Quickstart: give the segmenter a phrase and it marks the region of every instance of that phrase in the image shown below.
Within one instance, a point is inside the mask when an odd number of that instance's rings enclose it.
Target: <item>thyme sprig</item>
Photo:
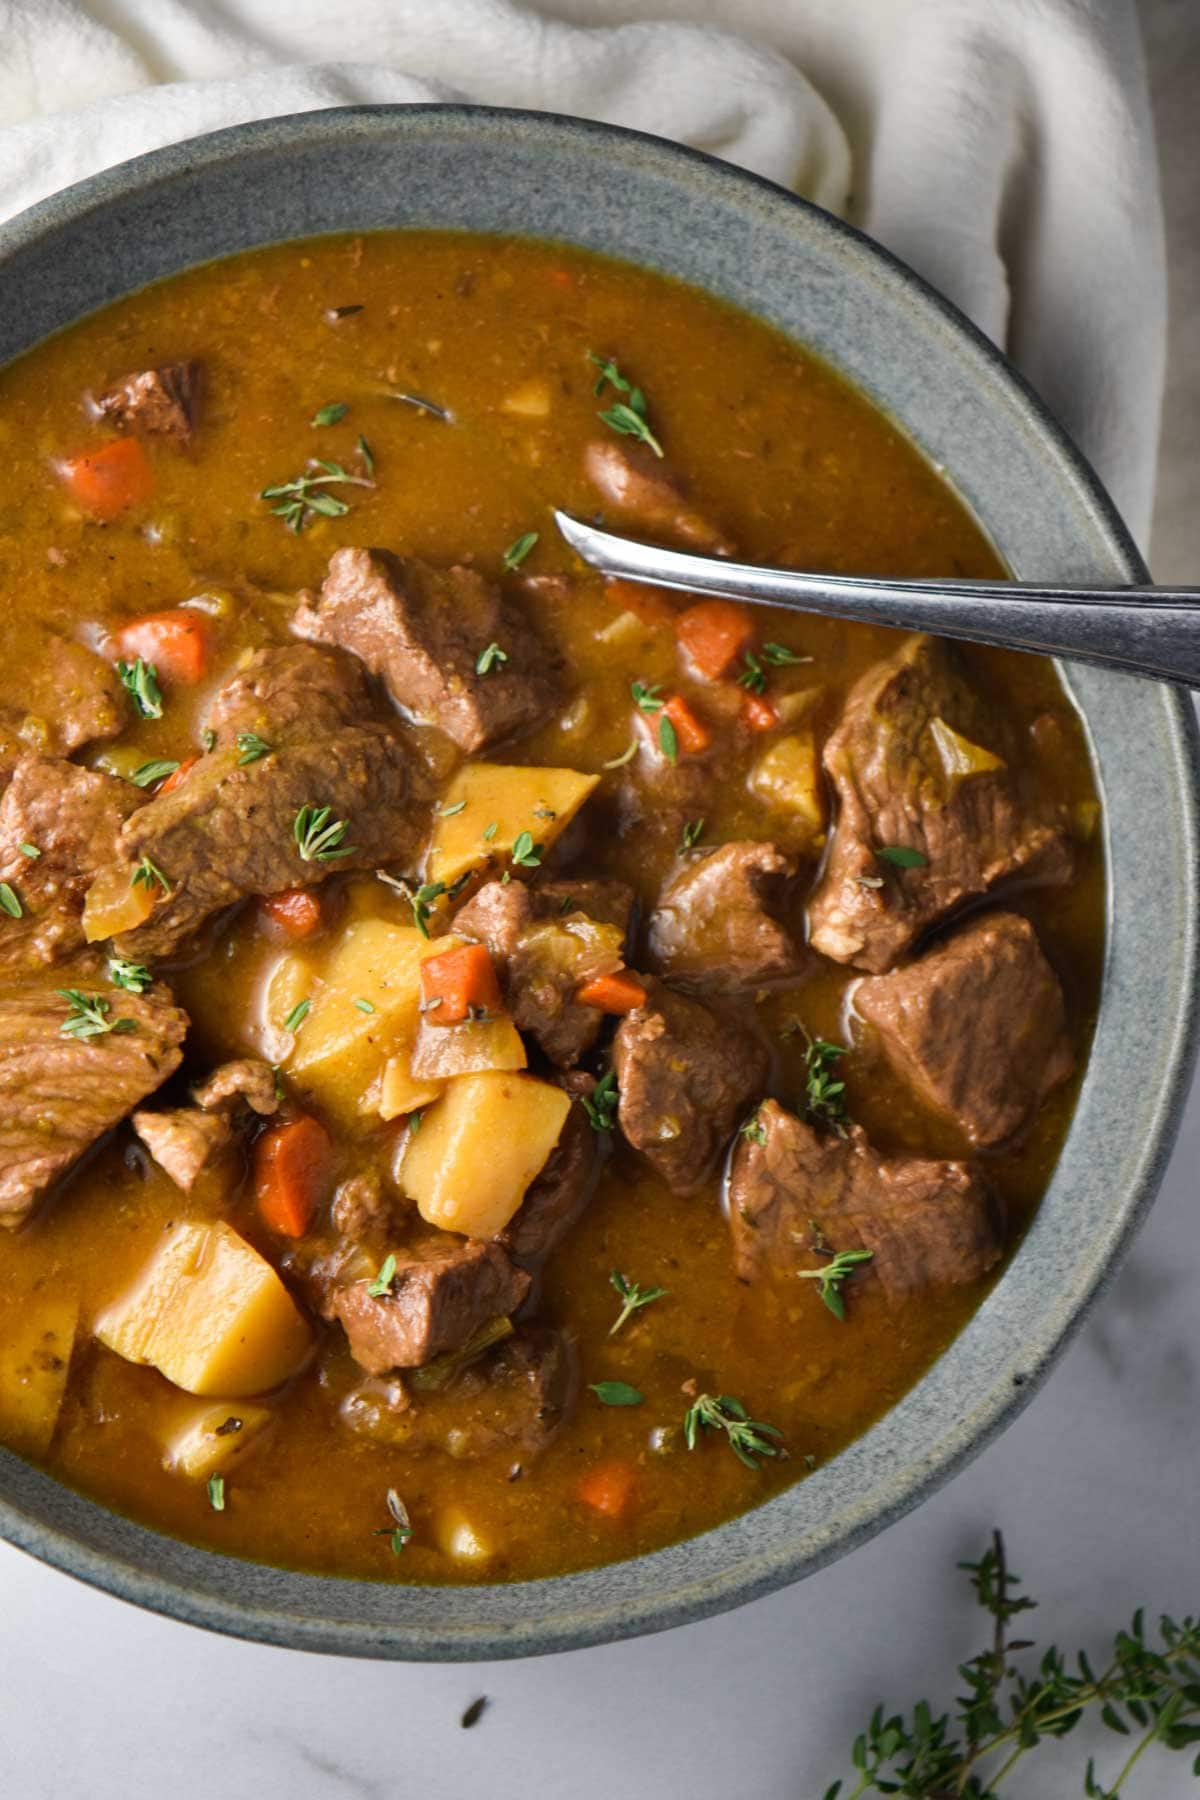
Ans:
[[[343,498],[328,491],[329,487],[345,485],[372,489],[376,484],[369,474],[352,475],[340,463],[313,457],[309,462],[309,470],[286,482],[266,487],[260,491],[260,498],[277,502],[270,509],[271,513],[282,518],[288,530],[298,535],[313,515],[337,517],[349,512],[348,504]]]
[[[622,1307],[616,1320],[610,1328],[608,1335],[614,1335],[641,1309],[666,1296],[668,1291],[661,1287],[644,1288],[615,1268],[608,1279],[622,1301]]]
[[[344,843],[350,828],[348,821],[333,819],[331,807],[327,805],[318,807],[310,804],[299,808],[293,823],[293,836],[301,861],[329,862],[356,854],[356,846]]]
[[[747,1468],[757,1469],[763,1459],[778,1457],[782,1452],[782,1432],[775,1426],[751,1419],[743,1402],[729,1395],[713,1396],[702,1393],[687,1411],[684,1421],[684,1437],[689,1452],[696,1448],[702,1430],[725,1431],[730,1449]]]
[[[843,1284],[853,1273],[856,1267],[873,1259],[873,1252],[866,1250],[846,1250],[832,1253],[832,1260],[817,1269],[796,1271],[800,1278],[818,1280],[818,1296],[838,1321],[845,1321],[845,1302],[841,1289]]]
[[[611,385],[617,393],[626,397],[615,401],[608,408],[597,415],[617,433],[634,437],[649,447],[660,460],[664,454],[661,444],[649,426],[647,403],[643,391],[624,376],[614,360],[601,357],[589,350],[589,360],[600,370],[593,391],[596,396],[602,395],[606,385]]]

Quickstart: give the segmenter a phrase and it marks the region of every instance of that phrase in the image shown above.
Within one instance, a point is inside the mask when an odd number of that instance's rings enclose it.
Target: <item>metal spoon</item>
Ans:
[[[1071,659],[1200,689],[1200,588],[1045,586],[986,580],[895,579],[814,573],[755,565],[671,550],[614,535],[555,510],[554,518],[563,537],[583,560],[605,575],[698,594],[711,595]]]

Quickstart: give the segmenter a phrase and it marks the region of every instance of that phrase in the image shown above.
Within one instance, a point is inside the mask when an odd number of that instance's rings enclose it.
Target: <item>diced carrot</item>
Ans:
[[[423,962],[421,968],[423,1009],[430,1022],[444,1024],[458,1023],[479,1012],[494,1014],[503,1010],[503,1002],[494,966],[487,947],[477,944],[466,944],[444,952]]]
[[[624,1463],[607,1463],[593,1468],[580,1481],[576,1489],[577,1498],[600,1513],[611,1518],[619,1518],[627,1511],[633,1498],[636,1479],[634,1468]]]
[[[194,683],[205,675],[210,661],[213,637],[210,621],[202,614],[190,608],[176,608],[134,619],[114,632],[110,639],[114,654],[130,662],[140,657],[154,668],[160,677],[184,683]]]
[[[109,522],[129,507],[149,499],[153,486],[153,472],[142,445],[136,438],[120,438],[93,452],[62,460],[58,465],[58,471],[77,502],[94,517]]]
[[[557,266],[548,271],[548,279],[552,285],[564,289],[572,286],[574,278],[568,270]]]
[[[695,754],[707,749],[712,741],[712,734],[708,727],[696,714],[682,695],[672,695],[662,708],[662,716],[670,720],[675,729],[680,750],[686,753]]]
[[[332,1140],[318,1120],[306,1114],[269,1127],[258,1139],[255,1146],[254,1173],[256,1201],[261,1218],[270,1229],[295,1239],[304,1236],[318,1207],[327,1199],[333,1187],[334,1163]]]
[[[760,732],[772,729],[779,724],[779,715],[773,703],[761,696],[746,692],[743,697],[741,707],[741,716],[744,723],[753,731]]]
[[[293,888],[262,898],[259,903],[261,913],[289,938],[298,940],[310,936],[321,926],[323,918],[321,898],[315,890],[308,888]]]
[[[605,582],[606,596],[614,603],[618,612],[631,612],[648,627],[674,627],[677,616],[676,610],[664,596],[663,590],[619,578],[613,578]]]
[[[697,674],[708,681],[724,677],[739,659],[753,637],[754,627],[746,609],[735,603],[720,598],[700,602],[686,609],[677,620],[677,637]]]
[[[644,1004],[646,997],[646,987],[631,971],[623,969],[610,974],[598,976],[581,985],[576,991],[574,998],[579,1003],[607,1013],[624,1014]]]
[[[155,797],[160,797],[171,792],[183,782],[189,772],[198,763],[199,757],[196,753],[184,759],[179,765],[161,784],[156,790]]]

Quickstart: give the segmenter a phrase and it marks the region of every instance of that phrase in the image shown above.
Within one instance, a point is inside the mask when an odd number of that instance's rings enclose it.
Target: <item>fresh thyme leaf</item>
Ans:
[[[535,843],[530,831],[522,831],[517,837],[512,847],[511,856],[514,865],[520,867],[537,867],[541,864],[544,847],[541,843]]]
[[[223,1512],[226,1507],[226,1487],[224,1475],[214,1473],[207,1482],[208,1499],[213,1510],[217,1512]]]
[[[396,1489],[388,1488],[386,1496],[386,1504],[392,1523],[388,1526],[376,1529],[373,1535],[389,1537],[392,1554],[397,1556],[401,1554],[414,1533],[408,1512]]]
[[[527,531],[511,543],[502,554],[502,567],[507,573],[516,570],[538,543],[540,534],[536,531]]]
[[[485,828],[481,835],[484,841],[491,841],[495,836],[498,829],[498,821],[491,821]]]
[[[643,1404],[645,1397],[640,1390],[622,1381],[610,1380],[588,1384],[590,1389],[604,1405],[621,1407]]]
[[[375,1014],[376,1008],[371,1001],[363,997],[355,997],[354,1002],[355,1007],[363,1013],[368,1015]]]
[[[22,903],[16,891],[10,883],[3,881],[0,885],[0,909],[12,918],[19,919],[23,916],[24,910]]]
[[[704,834],[706,820],[703,818],[685,822],[682,829],[679,848],[681,854],[693,849]]]
[[[819,1269],[797,1271],[800,1278],[817,1280],[819,1297],[831,1313],[840,1321],[845,1321],[845,1306],[841,1287],[857,1266],[873,1259],[873,1252],[865,1250],[848,1250],[834,1253],[832,1261]]]
[[[476,1725],[489,1704],[488,1696],[482,1694],[469,1704],[461,1716],[460,1725],[461,1729],[470,1729]]]
[[[415,1135],[419,1132],[423,1119],[423,1110],[419,1109],[408,1115],[408,1128],[411,1135]]]
[[[760,1146],[765,1146],[767,1141],[767,1130],[757,1109],[743,1123],[739,1129],[739,1135]]]
[[[297,1003],[289,1013],[283,1023],[283,1028],[286,1032],[294,1033],[307,1017],[311,1009],[311,1000],[306,997]]]
[[[116,671],[122,684],[130,694],[139,715],[147,719],[157,719],[163,717],[163,697],[158,683],[156,667],[139,656],[134,662],[118,661]]]
[[[701,1394],[687,1412],[684,1421],[684,1435],[688,1451],[695,1450],[701,1430],[720,1430],[726,1432],[730,1448],[743,1464],[752,1469],[758,1469],[762,1459],[776,1457],[781,1454],[782,1431],[772,1425],[750,1419],[747,1410],[741,1401],[729,1395],[715,1396]]]
[[[316,428],[329,426],[337,423],[346,416],[349,410],[348,404],[340,402],[325,404],[317,410],[310,422],[311,427]]]
[[[177,771],[181,766],[178,761],[169,759],[151,760],[140,766],[131,777],[132,783],[142,789],[148,788]]]
[[[397,1259],[394,1253],[389,1253],[380,1267],[376,1275],[367,1286],[367,1294],[375,1299],[391,1294],[397,1267]]]
[[[171,884],[159,866],[155,864],[148,854],[144,854],[131,876],[131,887],[144,886],[148,889],[157,884],[167,895],[171,893]]]
[[[348,845],[344,841],[349,831],[349,822],[342,820],[333,820],[331,806],[316,807],[310,804],[300,808],[294,820],[293,835],[301,860],[325,862],[333,861],[356,853],[356,846]]]
[[[136,1028],[136,1021],[129,1017],[110,1018],[110,1002],[101,995],[84,993],[76,989],[58,989],[57,993],[68,1002],[69,1012],[60,1027],[60,1035],[84,1041],[107,1034],[133,1032]]]
[[[627,399],[615,401],[607,410],[599,413],[599,418],[619,434],[633,436],[646,444],[661,459],[664,453],[661,445],[649,426],[646,400],[642,390],[629,382],[622,374],[615,360],[603,358],[589,351],[589,358],[600,371],[593,390],[596,396],[601,395],[606,385],[610,385]]]
[[[760,695],[765,691],[767,678],[761,663],[753,653],[748,651],[743,654],[746,667],[744,672],[738,676],[738,684],[752,693]]]
[[[422,884],[409,894],[415,925],[425,938],[429,938],[428,922],[436,902],[448,892],[446,884],[442,882]]]
[[[274,746],[255,732],[246,731],[236,734],[236,747],[239,753],[237,766],[246,766],[265,757],[272,752]]]
[[[151,971],[144,965],[126,958],[114,957],[108,961],[107,970],[108,977],[115,986],[138,995],[145,993],[152,984],[154,978]]]
[[[605,770],[614,770],[631,762],[637,753],[638,743],[636,738],[631,738],[625,750],[615,757],[602,763],[601,767]]]
[[[281,517],[289,531],[299,533],[314,513],[332,517],[344,515],[349,509],[345,500],[326,491],[330,486],[343,485],[373,488],[375,484],[369,477],[352,475],[338,463],[314,457],[309,467],[320,472],[302,474],[287,482],[267,487],[260,491],[260,498],[278,502],[270,508],[273,515]]]
[[[465,810],[468,801],[464,799],[450,805],[440,806],[437,810],[437,816],[443,818],[453,817]]]
[[[619,1093],[615,1073],[609,1069],[598,1081],[591,1095],[581,1095],[581,1102],[592,1129],[598,1132],[610,1132],[614,1130],[619,1102]]]
[[[450,411],[418,394],[389,389],[385,391],[387,398],[405,404],[422,413],[447,424],[453,423],[453,416]]]
[[[773,642],[769,642],[763,645],[761,654],[764,661],[770,665],[778,667],[811,663],[814,658],[794,653],[784,646]]]
[[[883,846],[875,848],[874,853],[878,859],[899,868],[909,869],[927,866],[929,858],[922,852],[907,846]]]
[[[215,749],[217,738],[216,732],[211,728],[205,728],[201,733],[201,742],[202,748],[206,753],[210,753]]]
[[[677,764],[679,746],[677,729],[674,724],[664,711],[659,717],[658,728],[658,736],[659,746],[668,762],[673,765]]]
[[[653,713],[661,710],[665,703],[660,696],[661,684],[648,685],[636,679],[630,686],[631,695],[639,710],[645,713]]]
[[[492,642],[478,656],[475,663],[475,672],[481,676],[485,676],[498,666],[509,661],[508,654],[498,643]]]
[[[356,440],[356,448],[368,477],[374,477],[376,465],[374,454],[365,436],[360,434]]]
[[[630,1279],[618,1270],[612,1270],[608,1279],[622,1300],[622,1307],[616,1320],[610,1328],[608,1335],[615,1335],[636,1312],[668,1294],[668,1290],[661,1287],[641,1288],[637,1282]]]
[[[30,860],[39,860],[43,852],[37,846],[29,842],[21,842],[18,847],[20,854]]]

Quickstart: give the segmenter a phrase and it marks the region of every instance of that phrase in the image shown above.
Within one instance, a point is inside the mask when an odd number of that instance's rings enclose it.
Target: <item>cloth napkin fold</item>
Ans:
[[[1154,145],[1134,0],[630,0],[338,0],[109,0],[0,0],[0,219],[89,174],[157,146],[244,120],[346,104],[459,99],[572,113],[676,138],[765,175],[854,220],[928,278],[1006,348],[1095,465],[1140,540],[1148,531],[1165,355],[1164,245]]]

